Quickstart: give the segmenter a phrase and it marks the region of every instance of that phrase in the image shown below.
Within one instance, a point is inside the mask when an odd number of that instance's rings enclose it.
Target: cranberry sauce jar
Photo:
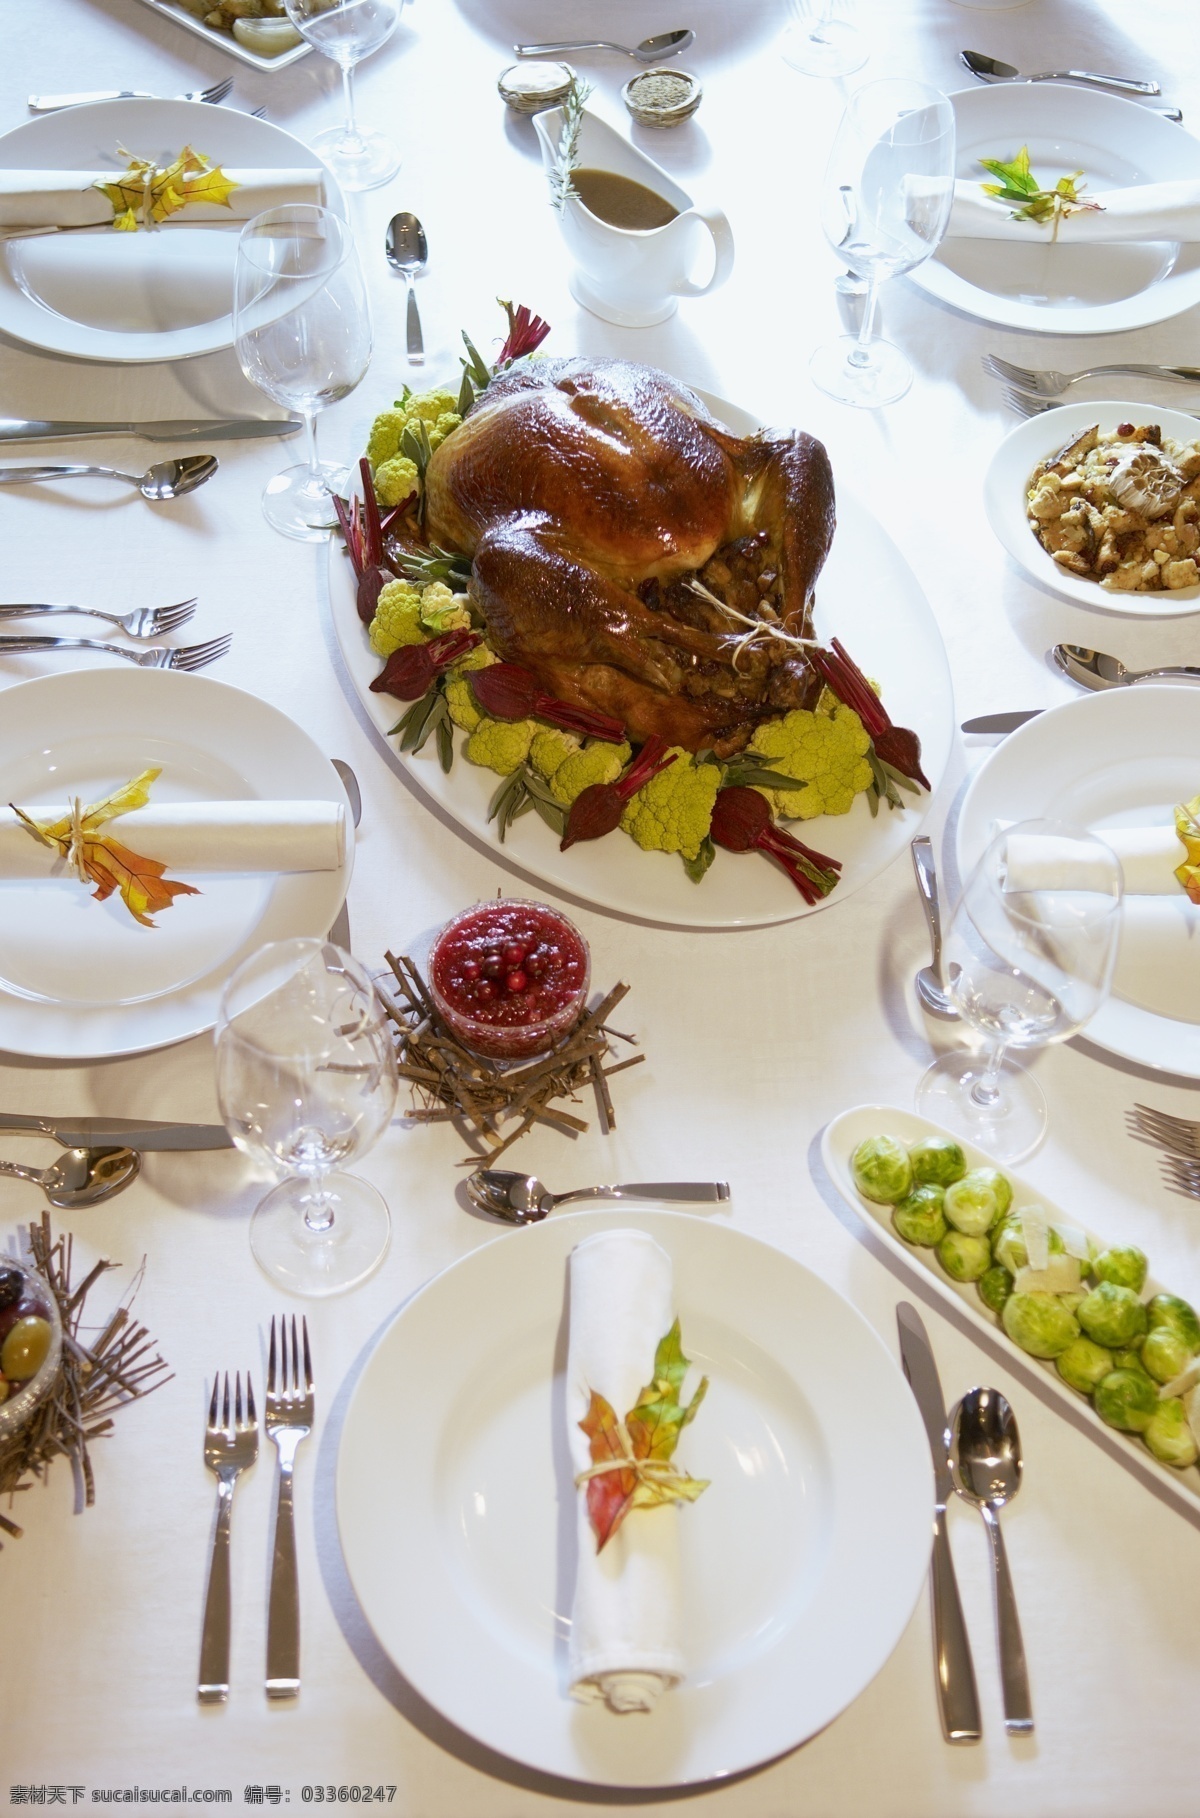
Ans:
[[[467,1047],[492,1059],[519,1059],[548,1051],[576,1023],[586,1001],[590,976],[590,957],[584,938],[566,917],[543,903],[502,898],[467,909],[450,920],[436,937],[430,954],[429,981],[433,1000],[452,1032]]]

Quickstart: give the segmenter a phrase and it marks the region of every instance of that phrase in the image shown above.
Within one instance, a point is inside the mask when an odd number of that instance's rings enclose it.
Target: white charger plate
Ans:
[[[699,885],[688,879],[678,855],[642,851],[622,832],[560,852],[557,837],[532,812],[511,825],[502,847],[486,815],[500,778],[462,755],[465,735],[458,734],[453,771],[443,773],[431,742],[415,756],[391,748],[413,782],[454,821],[534,879],[593,905],[668,926],[716,928],[763,925],[797,919],[843,901],[903,853],[924,822],[932,795],[904,793],[905,808],[871,815],[865,795],[857,798],[849,814],[788,825],[805,844],[844,863],[839,882],[831,896],[809,907],[782,871],[762,855],[721,853]],[[896,545],[861,503],[838,488],[838,530],[816,590],[817,634],[838,636],[861,668],[882,684],[882,698],[895,724],[914,728],[922,742],[922,765],[936,792],[948,759],[954,723],[952,685],[942,637],[923,592]],[[354,690],[378,732],[385,737],[405,711],[405,704],[369,690],[382,667],[356,611],[353,571],[337,537],[330,543],[329,584],[333,625]],[[699,391],[710,411],[737,435],[752,435],[762,425],[739,407]]]
[[[188,143],[202,150],[214,163],[243,168],[322,168],[328,208],[344,217],[347,207],[337,182],[317,154],[281,128],[231,108],[173,100],[129,99],[77,106],[30,120],[0,137],[0,168],[118,170],[125,167],[116,150],[121,144],[135,154],[169,164]],[[185,213],[178,226],[162,229],[161,241],[186,233],[216,235],[229,242],[229,310],[210,319],[151,332],[125,332],[73,317],[68,288],[55,286],[53,307],[19,280],[23,247],[45,247],[48,238],[0,240],[0,330],[29,345],[82,359],[127,363],[145,363],[192,357],[232,346],[233,261],[240,224],[187,229]],[[89,233],[64,236],[66,241],[90,240],[98,236]],[[92,306],[81,298],[81,310]]]
[[[346,1413],[337,1462],[337,1513],[343,1553],[358,1600],[385,1651],[419,1693],[470,1737],[543,1773],[606,1786],[661,1787],[721,1779],[789,1751],[831,1721],[878,1673],[905,1628],[929,1566],[932,1461],[917,1407],[890,1352],[858,1312],[802,1264],[728,1226],[687,1215],[624,1209],[567,1214],[485,1245],[435,1278],[401,1309],[368,1358]],[[687,1677],[650,1716],[624,1717],[569,1701],[564,1663],[575,1570],[575,1495],[564,1425],[566,1262],[572,1247],[597,1231],[621,1227],[647,1232],[671,1255],[685,1350],[711,1387],[680,1459],[712,1487],[680,1517]]]
[[[1052,1401],[1068,1408],[1136,1473],[1194,1519],[1200,1502],[1200,1466],[1181,1470],[1159,1462],[1136,1436],[1113,1429],[1101,1420],[1090,1400],[1068,1387],[1051,1360],[1035,1358],[1012,1343],[997,1317],[983,1304],[973,1283],[957,1283],[944,1272],[932,1248],[910,1245],[898,1236],[891,1219],[891,1207],[866,1200],[857,1190],[849,1161],[860,1140],[888,1134],[908,1143],[928,1135],[947,1137],[953,1134],[913,1112],[887,1106],[863,1105],[841,1114],[828,1125],[822,1136],[822,1156],[828,1173],[851,1208],[871,1223],[884,1243],[942,1297],[1038,1376]],[[1045,1209],[1050,1220],[1082,1229],[1097,1251],[1124,1241],[1121,1232],[1095,1234],[1074,1212],[1051,1203],[1042,1192],[986,1152],[956,1136],[970,1167],[997,1167],[1013,1185],[1015,1210],[1034,1204]],[[1143,1298],[1174,1288],[1149,1277],[1144,1285]]]
[[[984,503],[991,528],[1007,552],[1033,581],[1080,605],[1126,617],[1163,618],[1186,616],[1200,611],[1200,585],[1172,592],[1113,593],[1059,566],[1038,541],[1026,513],[1026,496],[1030,477],[1040,462],[1057,452],[1095,422],[1104,433],[1114,430],[1119,423],[1157,424],[1177,442],[1200,441],[1200,421],[1195,416],[1156,405],[1090,401],[1067,405],[1031,418],[1014,428],[997,447],[984,479]]]
[[[292,64],[312,51],[313,46],[304,41],[274,57],[262,55],[243,45],[232,35],[208,26],[203,20],[166,0],[141,0],[153,11],[190,31],[230,55],[264,73],[269,73]]]
[[[1200,686],[1140,684],[1089,695],[1040,714],[1002,742],[977,774],[964,799],[956,837],[960,874],[966,879],[993,836],[994,822],[1050,817],[1089,827],[1170,823],[1173,806],[1194,796],[1200,788]],[[1121,944],[1111,996],[1081,1032],[1087,1041],[1147,1067],[1200,1080],[1200,968],[1197,964],[1200,912],[1181,892],[1163,897],[1128,897],[1124,903]]]
[[[224,983],[242,960],[269,940],[325,935],[346,895],[353,863],[353,835],[348,831],[346,860],[341,870],[270,876],[204,876],[197,896],[179,896],[151,930],[136,923],[117,896],[100,905],[83,886],[70,880],[0,883],[0,1052],[73,1060],[141,1052],[200,1033],[214,1024]],[[23,805],[73,799],[94,801],[153,764],[163,768],[153,792],[159,801],[213,799],[348,800],[336,771],[311,738],[281,712],[248,693],[200,676],[157,670],[91,668],[47,676],[6,688],[0,696],[0,800]]]
[[[927,293],[977,318],[1001,326],[1066,336],[1120,332],[1167,320],[1200,302],[1200,244],[1154,243],[1085,247],[955,238],[944,241],[934,256],[909,275]],[[1067,83],[979,86],[950,95],[957,121],[957,177],[970,181],[989,182],[981,157],[1009,159],[1027,144],[1035,174],[1052,184],[1062,175],[1082,168],[1090,193],[1172,179],[1200,177],[1200,143],[1183,129],[1135,102]]]

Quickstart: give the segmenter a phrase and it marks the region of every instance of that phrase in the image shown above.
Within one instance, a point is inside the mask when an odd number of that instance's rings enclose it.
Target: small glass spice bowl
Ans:
[[[703,96],[703,88],[698,78],[688,72],[668,67],[656,67],[639,72],[627,81],[621,92],[628,111],[637,123],[648,127],[665,128],[682,123],[697,111]]]
[[[575,1025],[586,1002],[590,979],[590,954],[584,938],[566,917],[546,904],[518,899],[502,899],[473,906],[452,918],[436,936],[429,955],[428,984],[435,1006],[455,1036],[472,1051],[496,1060],[517,1060],[546,1052]]]
[[[62,1349],[62,1330],[58,1305],[46,1279],[32,1266],[13,1257],[0,1255],[0,1397],[0,1444],[19,1432],[51,1391],[58,1373]]]

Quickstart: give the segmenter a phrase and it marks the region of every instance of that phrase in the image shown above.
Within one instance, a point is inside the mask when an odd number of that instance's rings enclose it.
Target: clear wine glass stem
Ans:
[[[850,364],[859,367],[869,366],[871,362],[870,344],[873,338],[879,291],[882,280],[878,271],[873,271],[870,280],[870,286],[859,330],[857,343],[848,356]]]
[[[313,413],[305,411],[303,415],[304,421],[307,458],[310,475],[316,484],[322,484],[319,468],[319,463],[315,417]]]
[[[985,1109],[995,1107],[1002,1097],[999,1080],[1007,1044],[1001,1041],[991,1047],[984,1072],[972,1087],[970,1097],[974,1103]]]
[[[310,1191],[305,1202],[304,1218],[308,1230],[319,1235],[332,1229],[334,1222],[334,1214],[326,1186],[326,1175],[321,1174],[311,1176],[309,1181]]]
[[[359,146],[362,142],[357,126],[354,100],[353,83],[354,65],[350,63],[342,63],[343,88],[346,118],[345,143],[349,146]]]

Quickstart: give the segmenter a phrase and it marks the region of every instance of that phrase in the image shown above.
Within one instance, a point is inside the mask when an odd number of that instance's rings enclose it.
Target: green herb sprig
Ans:
[[[1053,189],[1044,189],[1032,173],[1027,145],[1011,161],[979,159],[980,165],[1001,180],[996,184],[982,184],[984,192],[1009,207],[1015,219],[1026,219],[1053,224],[1052,238],[1056,239],[1060,222],[1071,214],[1088,211],[1103,212],[1103,205],[1093,198],[1082,195],[1084,173],[1081,169],[1059,178]]]
[[[561,213],[571,198],[577,196],[573,180],[573,172],[578,164],[579,155],[578,144],[585,104],[592,92],[590,84],[575,77],[562,104],[563,122],[555,162],[549,176],[552,206]]]

